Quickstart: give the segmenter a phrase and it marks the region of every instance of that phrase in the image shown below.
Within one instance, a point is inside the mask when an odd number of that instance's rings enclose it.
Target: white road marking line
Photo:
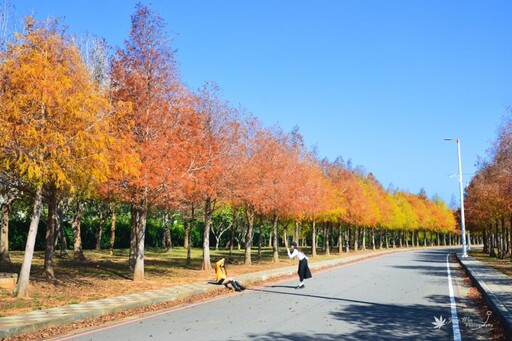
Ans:
[[[461,341],[461,336],[459,326],[459,322],[457,313],[456,304],[454,296],[454,292],[451,277],[450,267],[449,260],[449,255],[451,254],[447,254],[446,260],[448,280],[448,283],[450,299],[451,312],[453,335],[454,341]]]

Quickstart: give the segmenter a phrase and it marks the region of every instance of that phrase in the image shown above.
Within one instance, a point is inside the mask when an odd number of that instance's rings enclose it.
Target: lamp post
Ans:
[[[460,139],[458,138],[446,138],[443,140],[450,141],[454,141],[457,143],[458,157],[459,180],[460,194],[460,200],[461,218],[462,240],[462,244],[463,252],[462,257],[467,257],[467,250],[466,241],[465,228],[464,205],[463,190],[462,171],[461,162],[460,143]]]

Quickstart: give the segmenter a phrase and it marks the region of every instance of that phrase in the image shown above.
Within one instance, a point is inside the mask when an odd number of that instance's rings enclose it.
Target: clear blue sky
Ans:
[[[161,14],[170,33],[175,32],[174,44],[184,83],[196,90],[204,81],[215,81],[223,90],[224,98],[236,106],[241,105],[256,115],[267,127],[277,123],[287,132],[297,125],[309,147],[318,146],[319,156],[334,160],[338,155],[372,172],[385,188],[390,184],[409,192],[418,193],[423,187],[431,198],[436,193],[449,204],[454,194],[458,204],[457,152],[456,143],[443,141],[445,137],[461,137],[463,179],[468,182],[473,175],[478,156],[484,156],[496,136],[496,130],[512,101],[512,1],[430,0],[269,0],[234,1],[153,0],[143,2]],[[63,0],[11,0],[19,17],[31,14],[40,19],[50,16],[63,18],[69,33],[91,32],[106,39],[112,47],[121,46],[127,37],[136,1],[128,0],[77,1]]]

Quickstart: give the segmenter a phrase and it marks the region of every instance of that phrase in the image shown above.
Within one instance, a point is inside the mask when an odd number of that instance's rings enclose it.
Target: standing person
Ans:
[[[240,291],[245,290],[245,287],[241,285],[241,284],[230,277],[227,277],[227,271],[225,267],[225,258],[221,259],[215,263],[216,281],[218,284],[222,284],[227,288],[228,288],[228,284],[231,284],[235,291]]]
[[[288,256],[293,259],[295,256],[299,260],[298,269],[298,274],[300,282],[296,289],[300,289],[304,288],[304,279],[312,278],[312,275],[308,265],[308,259],[304,253],[297,246],[297,242],[291,242],[290,246],[292,247],[292,253],[288,248],[287,250]]]

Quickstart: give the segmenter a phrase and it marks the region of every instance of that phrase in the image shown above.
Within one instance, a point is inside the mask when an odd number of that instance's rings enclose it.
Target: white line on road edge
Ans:
[[[459,322],[457,314],[456,304],[454,296],[454,292],[452,284],[450,268],[449,259],[449,255],[451,254],[447,254],[446,260],[448,279],[449,292],[450,298],[451,312],[453,335],[455,341],[461,341],[461,338],[459,326]]]

